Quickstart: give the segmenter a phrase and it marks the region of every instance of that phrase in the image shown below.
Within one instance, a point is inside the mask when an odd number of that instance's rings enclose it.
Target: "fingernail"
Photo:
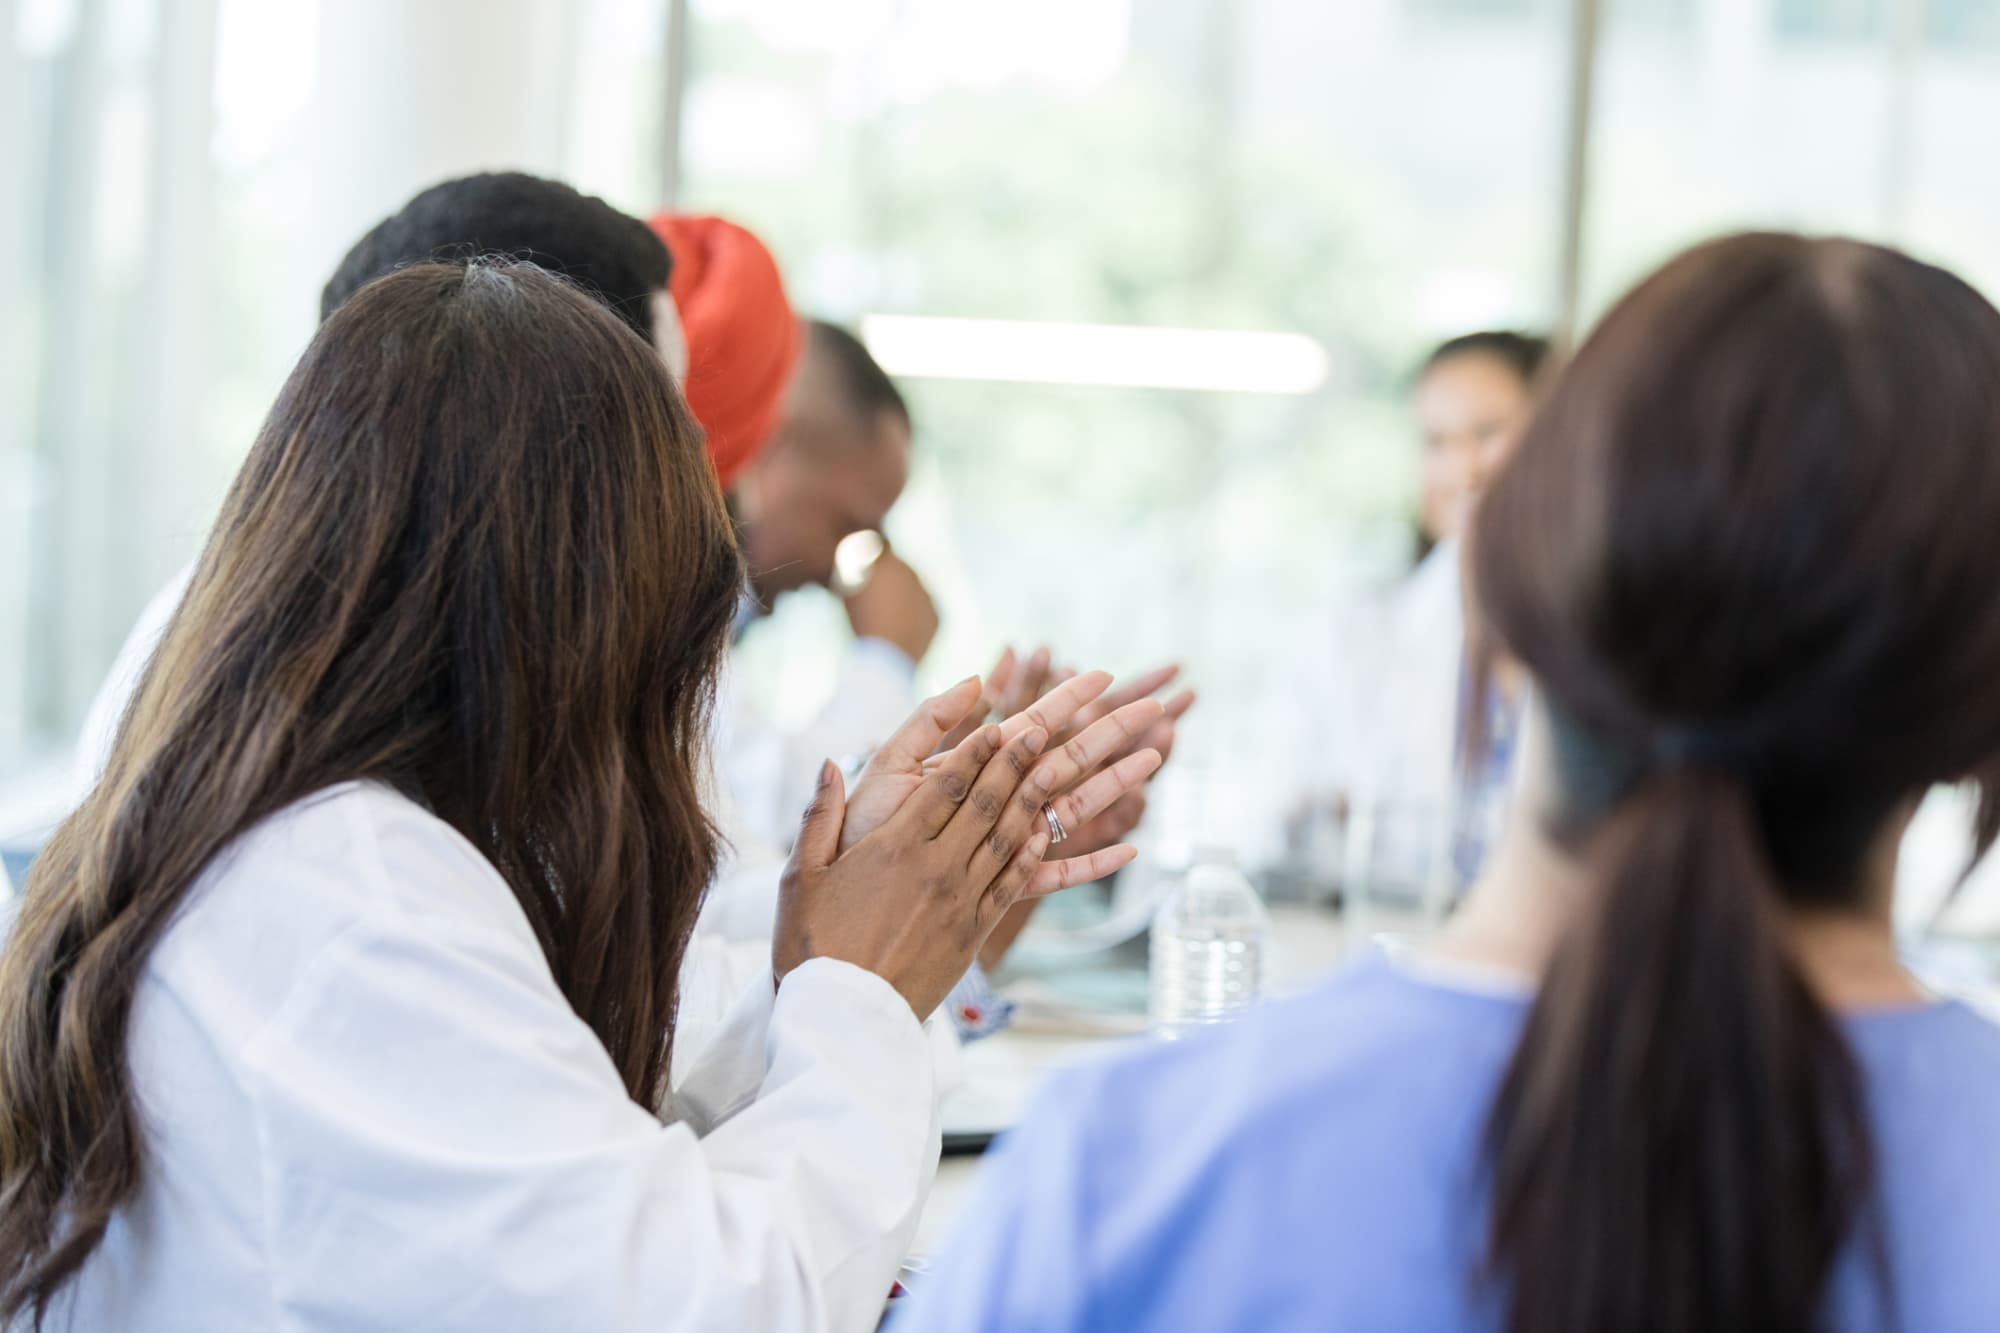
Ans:
[[[823,789],[830,785],[834,778],[836,771],[836,766],[830,758],[824,760],[818,776],[818,786]]]
[[[1031,751],[1039,753],[1048,742],[1048,733],[1043,727],[1035,726],[1023,734],[1024,742]]]

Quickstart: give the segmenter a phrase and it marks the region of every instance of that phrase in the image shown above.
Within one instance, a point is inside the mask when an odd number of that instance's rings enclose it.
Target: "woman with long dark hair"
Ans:
[[[1982,848],[2000,816],[2000,313],[1954,276],[1887,249],[1846,241],[1748,234],[1701,246],[1665,266],[1615,307],[1557,380],[1476,518],[1469,564],[1485,624],[1534,680],[1525,788],[1502,846],[1439,942],[1412,961],[1373,960],[1206,1041],[1149,1051],[1061,1083],[993,1165],[960,1249],[943,1261],[903,1329],[1340,1329],[1567,1333],[1965,1333],[2000,1328],[2000,1284],[1989,1249],[2000,1220],[2000,1028],[1929,991],[1900,964],[1889,919],[1896,848],[1916,800],[1935,783],[1972,779],[1983,785]]]
[[[712,685],[742,580],[728,514],[683,402],[655,351],[587,295],[529,265],[479,262],[400,269],[358,294],[323,325],[273,409],[120,731],[102,780],[38,860],[0,964],[0,1323],[81,1329],[852,1329],[872,1326],[909,1236],[937,1152],[929,1056],[920,1026],[1013,901],[1120,865],[1130,851],[1044,864],[1049,806],[1066,822],[1114,799],[1156,763],[1138,755],[1088,775],[1149,714],[1096,724],[1037,757],[1106,677],[1058,692],[1007,725],[982,728],[912,778],[863,779],[851,805],[828,764],[787,874],[772,968],[731,1022],[753,1036],[666,1096],[680,973],[718,843],[700,802]],[[889,748],[925,752],[978,698],[972,681],[927,704]]]

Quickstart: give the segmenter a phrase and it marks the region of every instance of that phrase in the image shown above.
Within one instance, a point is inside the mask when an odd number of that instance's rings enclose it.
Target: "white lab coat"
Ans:
[[[882,639],[860,638],[849,644],[831,694],[815,718],[800,730],[788,731],[775,724],[757,705],[726,664],[718,695],[716,746],[719,766],[742,828],[765,843],[789,850],[801,813],[811,797],[820,763],[829,758],[838,762],[867,753],[893,733],[915,708],[915,664],[898,648]]]
[[[914,664],[892,644],[865,638],[852,645],[832,697],[813,723],[798,733],[781,730],[747,699],[730,661],[726,658],[718,691],[715,749],[718,769],[703,797],[723,837],[724,847],[683,973],[683,995],[676,1039],[693,1032],[697,1039],[717,1023],[719,1002],[739,992],[742,980],[760,966],[767,971],[782,873],[822,759],[842,761],[871,750],[897,728],[913,709]],[[924,1022],[939,1094],[955,1091],[965,1078],[961,1043],[953,1023],[939,1010]]]
[[[2000,851],[1985,857],[1962,886],[1959,882],[1972,859],[1978,800],[1971,787],[1937,787],[1921,803],[1899,849],[1895,906],[1899,932],[1913,940],[1933,932],[1992,941],[2000,938]]]
[[[1341,796],[1353,802],[1380,801],[1445,809],[1452,798],[1464,637],[1458,547],[1440,546],[1386,595],[1330,597],[1297,621],[1266,694],[1260,745],[1273,788],[1268,806],[1275,827],[1261,832],[1278,838],[1278,824],[1309,803]]]
[[[1354,680],[1360,699],[1349,707],[1359,722],[1357,744],[1348,756],[1350,790],[1376,800],[1425,803],[1443,809],[1453,798],[1458,746],[1460,700],[1465,664],[1465,639],[1459,546],[1454,542],[1438,546],[1419,564],[1379,613],[1379,640],[1365,647]]]
[[[345,783],[289,809],[248,834],[205,875],[147,963],[136,997],[128,1051],[148,1135],[144,1184],[59,1303],[51,1328],[83,1331],[380,1330],[872,1330],[936,1167],[938,1132],[927,1044],[906,1003],[878,976],[820,959],[794,970],[774,996],[767,973],[742,994],[716,1047],[681,1079],[665,1123],[628,1098],[602,1045],[564,1000],[512,892],[470,844],[418,806],[378,785]]]
[[[87,710],[77,744],[75,767],[78,783],[76,798],[79,802],[102,775],[126,709],[136,693],[143,674],[192,581],[196,566],[192,561],[175,574],[142,609]]]
[[[915,666],[899,648],[879,639],[858,639],[849,647],[830,699],[811,723],[796,732],[781,728],[749,698],[730,662],[726,660],[718,690],[715,747],[720,783],[710,802],[729,849],[712,887],[702,918],[702,930],[732,941],[769,939],[775,914],[778,879],[824,760],[844,761],[868,753],[895,731],[915,708]]]

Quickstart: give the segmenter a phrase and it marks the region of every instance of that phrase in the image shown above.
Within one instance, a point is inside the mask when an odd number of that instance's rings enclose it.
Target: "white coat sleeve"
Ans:
[[[690,1330],[717,1329],[851,1330],[872,1328],[915,1226],[939,1150],[930,1060],[915,1016],[887,983],[850,965],[819,959],[795,970],[753,1023],[765,1029],[755,1093],[743,1105],[700,1108],[721,1125],[701,1138],[690,1123],[666,1124],[628,1098],[603,1046],[564,1000],[531,937],[501,921],[428,917],[419,922],[367,919],[324,946],[244,1054],[264,1185],[266,1236],[281,1326],[320,1333],[424,1328],[439,1333],[496,1329]]]
[[[670,1071],[671,1098],[663,1109],[669,1118],[685,1121],[702,1133],[754,1098],[761,1086],[775,993],[769,941],[731,944],[698,929],[684,960]]]
[[[685,960],[671,1074],[672,1098],[667,1114],[704,1133],[753,1100],[761,1086],[773,995],[770,940],[745,942],[723,941],[698,930]],[[949,1017],[941,1007],[923,1022],[937,1097],[945,1098],[965,1082],[962,1044]]]
[[[104,771],[123,716],[135,696],[142,677],[193,580],[196,566],[192,561],[175,574],[145,605],[90,703],[78,739],[75,764],[80,796],[94,786]]]
[[[859,639],[850,646],[827,703],[810,723],[795,731],[780,730],[731,684],[726,684],[718,711],[723,720],[718,730],[719,757],[740,826],[749,837],[782,853],[789,850],[823,759],[841,761],[872,749],[893,733],[916,707],[914,663],[896,647],[879,639]]]
[[[813,722],[800,734],[793,750],[824,751],[807,756],[812,776],[821,757],[839,758],[872,749],[891,734],[915,708],[915,664],[903,651],[887,641],[874,638],[858,638],[850,645],[828,702]],[[803,789],[810,800],[810,785]]]
[[[1253,711],[1253,746],[1267,799],[1242,833],[1245,849],[1258,859],[1276,858],[1287,847],[1291,824],[1311,806],[1352,794],[1364,761],[1361,746],[1368,687],[1373,684],[1367,658],[1376,636],[1376,620],[1365,600],[1324,598],[1279,633],[1285,648],[1272,656]]]
[[[715,815],[727,842],[701,913],[700,930],[733,942],[753,941],[768,942],[774,933],[779,887],[789,850],[768,844],[743,824],[732,802]]]

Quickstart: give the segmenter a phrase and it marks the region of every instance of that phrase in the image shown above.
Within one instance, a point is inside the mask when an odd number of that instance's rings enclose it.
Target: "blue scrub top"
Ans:
[[[994,1150],[947,1250],[890,1325],[893,1333],[1102,1330],[1278,1331],[1495,1330],[1501,1312],[1476,1277],[1485,1221],[1477,1154],[1484,1118],[1527,1011],[1527,992],[1370,959],[1299,998],[1271,1004],[1230,1027],[1170,1045],[1135,1044],[1107,1062],[1057,1076],[1023,1125]],[[1870,1087],[1898,1322],[1883,1320],[1867,1264],[1844,1259],[1830,1297],[1833,1329],[1979,1333],[2000,1329],[2000,1267],[1991,1256],[2000,1216],[2000,1030],[1957,1002],[1849,1016],[1843,1022]]]

